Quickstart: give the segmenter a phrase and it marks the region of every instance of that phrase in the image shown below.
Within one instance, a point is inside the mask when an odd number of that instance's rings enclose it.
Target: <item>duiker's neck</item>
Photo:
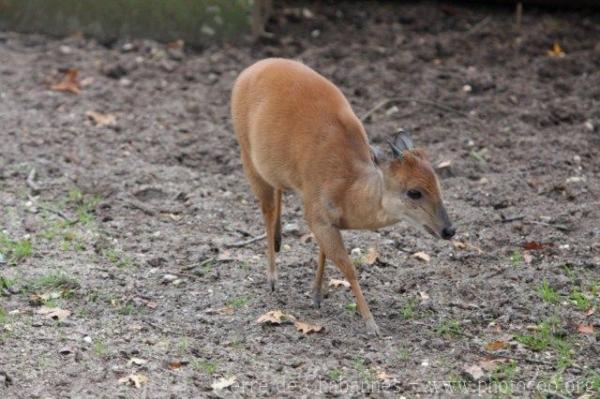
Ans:
[[[371,166],[363,171],[352,184],[349,189],[344,201],[344,218],[347,229],[368,229],[372,230],[390,225],[399,221],[386,213],[382,205],[385,185],[383,171],[375,166]]]

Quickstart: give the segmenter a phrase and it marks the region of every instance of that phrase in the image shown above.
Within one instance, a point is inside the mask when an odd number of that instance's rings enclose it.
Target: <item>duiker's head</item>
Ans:
[[[450,221],[443,203],[438,179],[431,165],[422,150],[413,148],[412,140],[406,131],[400,131],[388,142],[391,152],[387,154],[380,150],[373,148],[373,156],[376,164],[381,168],[384,178],[383,209],[392,219],[408,221],[438,238],[451,239],[455,233],[455,229]]]

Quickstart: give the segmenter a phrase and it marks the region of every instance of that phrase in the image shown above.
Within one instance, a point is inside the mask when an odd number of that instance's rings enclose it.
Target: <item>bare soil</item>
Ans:
[[[3,398],[114,397],[397,397],[467,396],[574,397],[597,394],[600,387],[600,296],[600,178],[600,15],[585,11],[525,10],[522,29],[515,31],[513,9],[420,4],[330,2],[303,8],[302,2],[279,7],[268,28],[275,36],[257,43],[183,50],[148,41],[121,41],[108,48],[81,36],[59,39],[0,31],[0,261],[0,394]],[[267,289],[263,240],[230,249],[227,245],[263,234],[261,215],[243,175],[228,111],[230,89],[237,74],[254,61],[271,55],[300,59],[339,85],[359,116],[386,99],[397,99],[375,111],[365,125],[373,143],[382,143],[398,126],[410,130],[434,163],[452,161],[442,174],[446,205],[458,228],[457,243],[435,241],[403,223],[377,232],[345,232],[348,250],[376,248],[380,258],[370,266],[355,252],[361,284],[384,337],[368,337],[349,290],[333,287],[320,310],[312,307],[310,291],[317,249],[303,220],[299,199],[291,194],[285,197],[283,250],[278,257],[280,277],[276,292]],[[278,308],[306,322],[324,326],[324,331],[304,336],[288,322],[278,326],[256,324],[259,315]],[[79,70],[80,95],[51,90],[69,67]],[[85,114],[89,111],[114,114],[116,125],[97,126]],[[60,321],[39,313],[43,306],[72,312]],[[142,377],[140,389],[118,381],[131,374]],[[212,388],[213,382],[235,377],[235,383],[221,390]],[[476,382],[464,368],[480,366],[484,373]],[[428,263],[411,256],[421,250],[432,257]],[[328,265],[329,278],[342,278],[333,265]],[[556,41],[564,52],[549,53]],[[485,361],[496,359],[494,372]]]

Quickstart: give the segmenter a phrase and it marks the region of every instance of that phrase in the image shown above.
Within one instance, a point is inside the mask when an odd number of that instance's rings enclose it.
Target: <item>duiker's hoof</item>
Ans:
[[[366,320],[366,324],[367,332],[371,335],[376,337],[380,337],[381,335],[379,328],[373,319],[369,319],[371,320]]]
[[[313,293],[312,297],[313,303],[314,308],[319,309],[320,309],[322,300],[323,297],[321,292],[314,290]]]

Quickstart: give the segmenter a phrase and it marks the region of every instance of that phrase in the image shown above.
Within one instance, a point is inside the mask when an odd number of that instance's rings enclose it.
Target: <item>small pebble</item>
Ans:
[[[363,251],[359,248],[353,248],[351,251],[351,256],[356,257],[361,256]]]
[[[169,274],[165,274],[162,279],[162,281],[166,283],[170,283],[175,281],[179,278],[175,275]]]
[[[595,126],[594,128],[594,124],[589,120],[584,123],[584,127],[589,131],[592,131],[593,133]]]
[[[185,280],[181,279],[177,279],[172,282],[172,284],[175,286],[179,286],[185,284]]]
[[[288,223],[283,226],[283,233],[286,234],[298,234],[300,231],[300,229],[297,223]]]

